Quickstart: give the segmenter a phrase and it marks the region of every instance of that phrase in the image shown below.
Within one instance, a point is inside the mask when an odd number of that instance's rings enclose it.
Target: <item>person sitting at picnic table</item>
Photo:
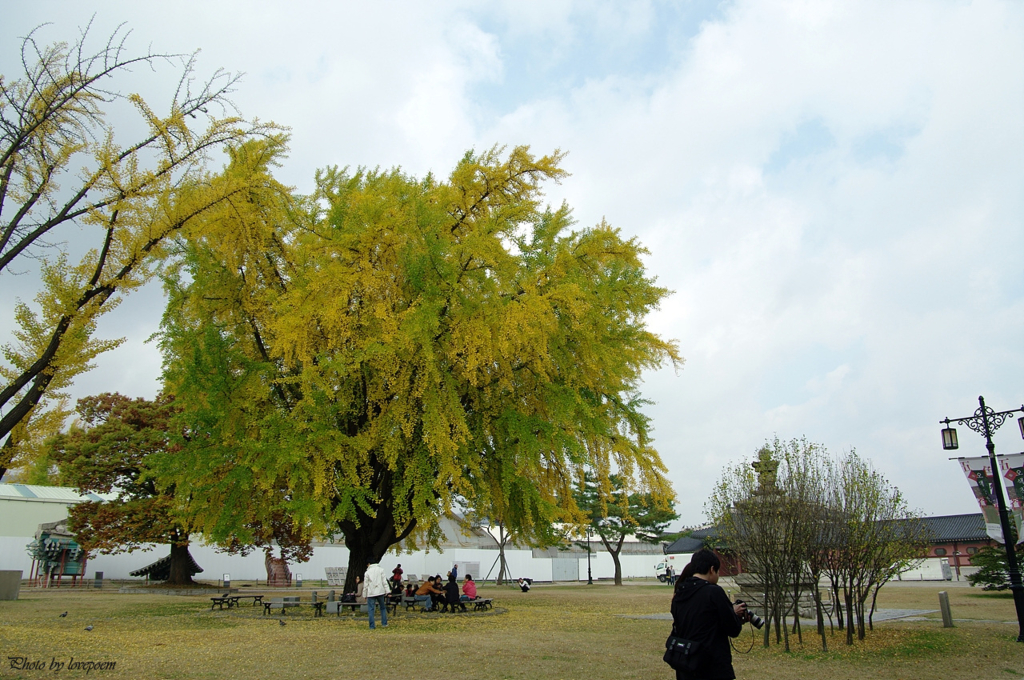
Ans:
[[[448,573],[449,579],[445,587],[445,601],[453,613],[457,604],[460,607],[462,611],[466,611],[466,607],[461,602],[459,587],[454,575],[450,572]]]
[[[437,597],[444,593],[435,587],[434,577],[430,577],[416,592],[415,596],[415,600],[424,603],[424,609],[428,611],[432,610]]]
[[[463,600],[473,600],[477,598],[477,592],[475,583],[472,578],[472,575],[467,573],[462,588],[463,594],[461,598]]]
[[[401,581],[389,581],[390,591],[390,596],[401,596],[403,593],[403,587]]]
[[[413,580],[407,583],[405,590],[405,597],[412,597],[416,596],[417,586]]]
[[[529,579],[519,578],[518,580],[518,584],[521,589],[524,593],[530,591],[531,583]]]

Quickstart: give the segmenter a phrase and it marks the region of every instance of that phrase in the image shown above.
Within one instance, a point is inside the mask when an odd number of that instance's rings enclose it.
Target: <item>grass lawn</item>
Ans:
[[[402,610],[387,629],[368,630],[366,617],[313,618],[309,610],[264,618],[256,607],[211,612],[204,597],[117,594],[112,592],[22,589],[19,601],[0,603],[0,645],[3,655],[0,678],[85,677],[85,669],[65,667],[61,672],[11,669],[10,656],[24,657],[31,662],[114,661],[116,670],[93,670],[87,677],[164,678],[411,678],[419,680],[462,678],[578,678],[588,680],[675,677],[660,658],[671,622],[629,617],[668,611],[671,591],[666,585],[630,584],[619,588],[603,583],[592,586],[537,586],[527,595],[512,588],[480,585],[480,596],[495,598],[495,613],[408,615]],[[787,655],[776,645],[765,651],[758,642],[748,654],[733,654],[739,678],[775,679],[920,678],[979,676],[1017,680],[1024,678],[1024,644],[1013,642],[1017,632],[1012,598],[1006,593],[989,594],[974,589],[915,584],[886,586],[879,597],[880,608],[938,609],[938,590],[948,589],[957,628],[943,630],[938,613],[923,621],[879,623],[865,641],[848,648],[837,630],[825,654],[812,630]],[[736,644],[746,651],[752,640],[748,626]]]

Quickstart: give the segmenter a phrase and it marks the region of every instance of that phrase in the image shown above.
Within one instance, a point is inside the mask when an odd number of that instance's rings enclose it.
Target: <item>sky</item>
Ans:
[[[643,386],[656,444],[674,487],[682,526],[702,524],[705,501],[725,466],[752,459],[766,439],[805,437],[839,455],[854,448],[904,493],[910,506],[928,515],[979,511],[960,467],[941,449],[939,420],[973,415],[979,394],[997,411],[1024,407],[1024,265],[1024,3],[991,1],[731,2],[289,2],[40,2],[6,2],[0,27],[0,74],[18,75],[20,38],[36,27],[42,41],[73,40],[92,17],[91,35],[99,39],[124,22],[132,50],[199,53],[198,74],[244,73],[231,98],[245,116],[290,127],[292,153],[276,177],[303,193],[312,190],[314,171],[327,166],[400,166],[409,174],[446,176],[466,150],[526,144],[537,153],[565,150],[566,180],[545,187],[550,204],[569,203],[581,228],[603,219],[648,247],[647,272],[674,292],[648,320],[653,331],[677,341],[686,365],[647,373]],[[126,338],[70,390],[75,398],[108,390],[149,398],[159,390],[160,356],[153,342],[163,304],[158,285],[133,294],[99,323],[98,336]],[[0,342],[9,342],[13,299],[31,300],[30,276],[0,279]],[[134,74],[134,86],[154,101],[169,101],[176,71],[162,67]],[[997,453],[1024,450],[1017,424],[1010,420],[995,436]],[[960,455],[984,455],[984,439],[960,426]],[[63,236],[72,247],[90,235],[72,231]]]

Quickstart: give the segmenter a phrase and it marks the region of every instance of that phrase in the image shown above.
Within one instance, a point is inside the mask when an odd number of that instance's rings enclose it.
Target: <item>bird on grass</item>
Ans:
[[[60,618],[64,618],[67,617],[68,613],[67,611],[66,611],[59,615]]]
[[[282,620],[279,620],[280,627],[281,626],[285,626],[286,624],[286,622]]]
[[[91,625],[89,625],[85,627],[86,632],[87,631],[91,631],[93,630],[93,626]]]

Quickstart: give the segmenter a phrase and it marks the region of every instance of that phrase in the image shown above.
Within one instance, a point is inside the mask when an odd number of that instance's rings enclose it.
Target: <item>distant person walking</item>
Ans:
[[[379,607],[381,611],[381,619],[383,628],[388,626],[387,615],[387,605],[386,598],[389,591],[386,575],[376,559],[372,558],[366,570],[363,580],[363,595],[366,599],[369,618],[369,626],[371,630],[375,629],[375,608]]]

